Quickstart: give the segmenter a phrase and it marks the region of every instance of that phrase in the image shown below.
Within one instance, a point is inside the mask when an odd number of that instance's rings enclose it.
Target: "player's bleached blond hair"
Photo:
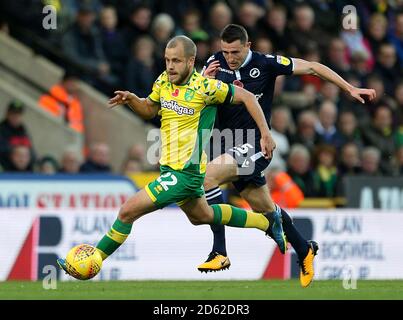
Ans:
[[[180,36],[176,36],[169,41],[166,47],[169,48],[175,48],[178,44],[182,44],[182,45],[184,49],[185,56],[188,58],[192,57],[196,57],[196,53],[197,49],[195,44],[191,39],[186,36],[182,35],[178,35]]]

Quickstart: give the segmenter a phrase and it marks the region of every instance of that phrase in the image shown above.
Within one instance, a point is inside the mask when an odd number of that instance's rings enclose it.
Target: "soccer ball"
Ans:
[[[90,245],[86,244],[81,244],[72,248],[68,253],[66,259],[66,266],[69,273],[71,275],[75,278],[81,280],[87,280],[92,278],[98,274],[102,266],[102,259],[101,255],[98,250],[94,247]]]

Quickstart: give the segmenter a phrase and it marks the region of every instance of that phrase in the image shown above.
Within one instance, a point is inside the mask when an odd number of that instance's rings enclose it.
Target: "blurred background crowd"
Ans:
[[[199,72],[210,55],[220,50],[219,32],[229,23],[239,23],[247,29],[254,50],[321,62],[331,68],[355,86],[376,89],[377,99],[362,105],[335,86],[314,76],[279,77],[276,83],[271,125],[277,148],[270,168],[287,173],[306,197],[334,197],[342,194],[341,181],[345,175],[388,176],[403,176],[403,2],[375,0],[361,1],[286,0],[278,1],[203,0],[149,1],[123,0],[47,0],[22,0],[1,2],[0,30],[17,38],[66,69],[66,76],[37,102],[40,106],[55,116],[64,117],[67,125],[79,132],[85,131],[79,99],[75,95],[75,83],[77,79],[83,80],[110,97],[115,89],[129,90],[144,98],[150,93],[153,82],[165,68],[163,55],[166,43],[174,35],[185,34],[195,41],[197,48],[196,68]],[[99,142],[89,146],[84,158],[70,150],[66,150],[61,159],[55,159],[51,154],[45,155],[36,154],[32,147],[32,138],[23,125],[24,104],[13,100],[7,107],[6,115],[0,125],[0,157],[2,172],[78,173],[111,172],[109,145]],[[134,143],[121,167],[121,173],[138,172],[157,168],[147,166],[144,147]],[[58,24],[56,30],[45,30],[42,26],[43,15],[42,9],[48,3],[57,9]],[[358,16],[356,28],[349,29],[343,28],[343,8],[350,4],[356,8]],[[151,122],[158,127],[158,118]]]

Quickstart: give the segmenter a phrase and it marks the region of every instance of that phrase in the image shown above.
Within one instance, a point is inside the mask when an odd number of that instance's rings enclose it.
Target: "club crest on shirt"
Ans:
[[[251,69],[249,75],[251,76],[249,77],[256,78],[260,75],[260,70],[258,68],[255,68]]]
[[[186,101],[189,102],[193,99],[195,92],[194,90],[187,88],[185,93],[185,97],[184,95]]]

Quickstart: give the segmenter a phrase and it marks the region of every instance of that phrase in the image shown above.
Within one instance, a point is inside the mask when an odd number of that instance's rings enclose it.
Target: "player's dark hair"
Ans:
[[[180,42],[183,46],[185,55],[187,58],[191,57],[195,57],[197,49],[195,43],[189,38],[185,36],[181,35],[180,36],[176,36],[169,41],[166,47],[169,48],[175,48]]]
[[[248,35],[246,30],[243,26],[235,24],[229,24],[222,31],[220,36],[222,40],[223,41],[227,43],[231,43],[235,41],[240,40],[241,44],[245,44],[248,40]]]

